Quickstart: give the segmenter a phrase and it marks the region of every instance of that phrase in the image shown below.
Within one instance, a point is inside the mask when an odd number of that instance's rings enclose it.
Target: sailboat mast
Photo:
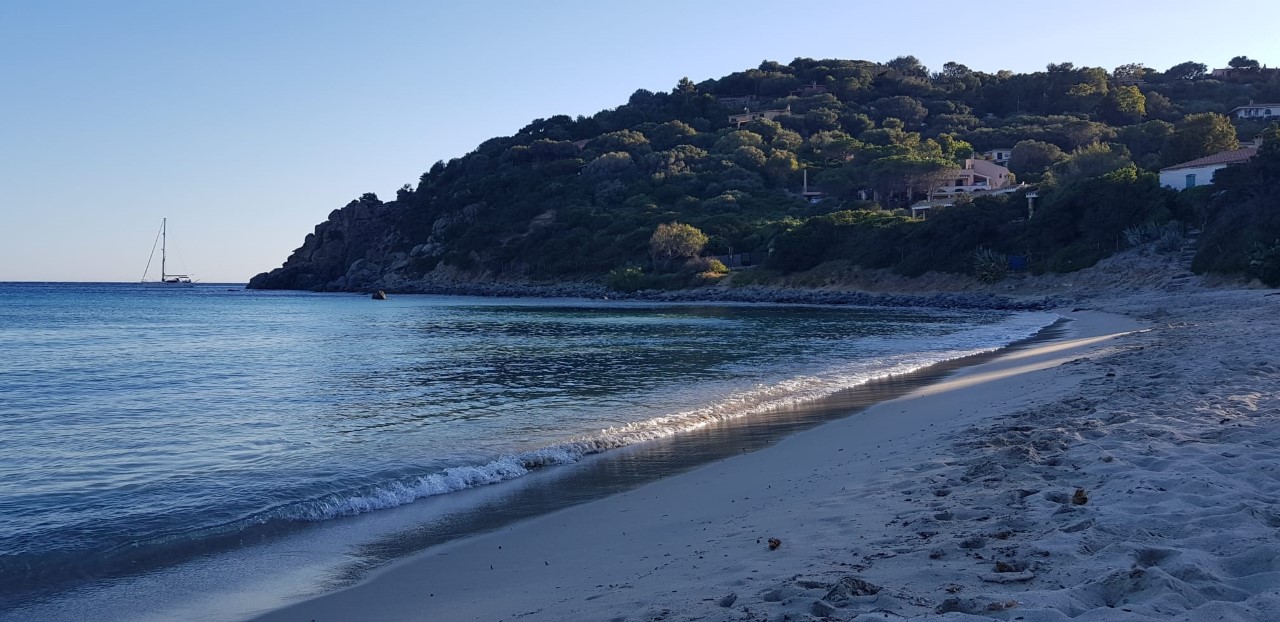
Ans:
[[[162,261],[161,280],[163,283],[166,279],[165,268],[166,257],[167,230],[167,217],[162,220]]]

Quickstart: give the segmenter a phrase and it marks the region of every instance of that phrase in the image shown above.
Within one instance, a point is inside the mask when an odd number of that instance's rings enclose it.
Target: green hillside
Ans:
[[[536,119],[513,136],[491,138],[461,158],[436,163],[388,202],[369,192],[328,217],[281,268],[255,276],[249,287],[346,290],[407,288],[454,280],[530,280],[601,279],[622,288],[686,286],[715,279],[720,266],[682,251],[657,252],[650,242],[660,224],[687,223],[704,234],[703,256],[750,253],[770,271],[795,272],[835,260],[914,275],[928,271],[973,272],[975,252],[1027,256],[1032,271],[1080,269],[1149,235],[1178,235],[1184,226],[1208,227],[1226,207],[1210,205],[1210,192],[1161,189],[1157,169],[1237,147],[1266,129],[1262,121],[1234,122],[1226,114],[1249,102],[1280,101],[1280,75],[1246,58],[1232,59],[1233,70],[1211,75],[1206,65],[1188,62],[1161,72],[1135,64],[1108,70],[1062,63],[1031,74],[983,73],[952,62],[933,72],[909,56],[883,63],[799,58],[787,64],[765,61],[759,67],[698,83],[683,79],[668,92],[636,91],[625,104],[588,117]],[[1005,193],[966,193],[935,205],[927,219],[913,218],[909,208],[960,171],[966,160],[993,149],[1012,150],[1008,165],[1013,182]],[[1242,270],[1241,263],[1197,260],[1206,269]],[[1036,190],[1035,215],[1029,218],[1027,190]],[[743,115],[772,117],[740,122]]]

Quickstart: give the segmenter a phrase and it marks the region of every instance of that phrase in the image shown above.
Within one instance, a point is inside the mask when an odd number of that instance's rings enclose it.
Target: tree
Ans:
[[[1153,120],[1125,127],[1119,130],[1117,134],[1117,140],[1126,146],[1134,159],[1139,165],[1149,169],[1158,168],[1160,153],[1169,137],[1173,132],[1174,128],[1173,124],[1160,120]]]
[[[1016,143],[1011,152],[1008,166],[1010,170],[1021,179],[1038,179],[1051,165],[1065,157],[1064,152],[1058,147],[1050,143],[1033,140],[1026,140]]]
[[[582,174],[589,178],[606,179],[623,175],[631,171],[634,167],[634,162],[630,154],[623,152],[608,152],[594,159],[583,168]]]
[[[1146,75],[1150,70],[1140,63],[1128,63],[1115,68],[1112,73],[1114,79],[1124,81],[1135,81],[1144,79]]]
[[[810,136],[807,145],[810,153],[815,157],[832,162],[844,162],[856,152],[861,145],[857,140],[840,131],[823,131]]]
[[[1187,116],[1177,123],[1163,150],[1163,163],[1167,166],[1238,148],[1239,143],[1236,131],[1229,118],[1223,115],[1214,113],[1201,113]]]
[[[927,78],[929,74],[928,70],[915,56],[909,55],[897,57],[885,63],[886,66],[896,71],[903,76]]]
[[[877,100],[871,103],[871,107],[876,113],[878,118],[882,120],[890,117],[899,119],[909,126],[916,126],[926,118],[929,113],[928,109],[914,98],[903,96],[896,96]]]
[[[624,152],[635,154],[645,153],[651,150],[648,138],[642,133],[630,130],[621,130],[600,135],[590,141],[587,145],[588,150],[595,153]]]
[[[1087,179],[1100,177],[1121,169],[1132,166],[1132,161],[1123,146],[1117,148],[1107,143],[1096,143],[1077,149],[1068,156],[1051,167],[1049,172],[1054,182],[1060,187],[1066,187]]]
[[[673,120],[659,125],[652,130],[648,131],[649,138],[654,149],[670,149],[681,144],[691,144],[693,137],[697,136],[697,131],[689,125],[679,120]]]
[[[407,203],[413,199],[415,191],[410,184],[404,184],[401,188],[397,190],[397,196],[396,201],[400,203]]]
[[[664,269],[669,266],[672,259],[696,257],[708,242],[708,237],[700,230],[690,225],[672,221],[668,224],[659,224],[651,237],[649,243],[651,257],[656,267],[659,260],[663,261]]]
[[[1204,77],[1208,72],[1208,68],[1205,64],[1188,61],[1179,64],[1172,67],[1164,73],[1164,77],[1169,80],[1195,80]]]
[[[686,76],[681,78],[673,90],[673,94],[680,95],[686,99],[691,96],[697,94],[698,90],[696,85]]]
[[[1157,91],[1150,91],[1145,93],[1146,103],[1146,109],[1148,118],[1171,122],[1175,121],[1181,118],[1182,114],[1178,108],[1169,98]]]
[[[943,69],[939,76],[951,80],[959,80],[965,77],[972,75],[972,70],[964,64],[953,62],[948,62],[943,64]]]
[[[1256,70],[1260,69],[1260,62],[1242,55],[1234,57],[1229,61],[1228,66],[1233,69],[1244,70]]]
[[[941,149],[943,157],[956,161],[961,161],[965,159],[973,157],[974,151],[973,147],[969,142],[955,138],[953,134],[943,133],[938,136],[936,140]]]
[[[1263,132],[1263,143],[1256,156],[1246,163],[1228,167],[1218,171],[1213,178],[1214,195],[1204,213],[1206,220],[1198,250],[1192,264],[1193,271],[1243,272],[1273,287],[1280,287],[1280,213],[1275,207],[1280,199],[1280,128],[1273,125]]]
[[[792,176],[799,168],[799,164],[795,155],[787,151],[775,150],[769,157],[764,166],[764,175],[776,186],[782,187],[786,185]]]
[[[902,203],[909,203],[918,190],[928,194],[948,180],[954,178],[960,168],[954,162],[935,158],[921,158],[910,156],[892,156],[872,161],[868,167],[872,187],[883,196],[888,203],[897,196]]]
[[[1102,108],[1104,118],[1116,125],[1126,125],[1140,122],[1146,115],[1146,97],[1137,86],[1125,85],[1113,89],[1104,101]]]
[[[736,130],[721,137],[715,144],[712,150],[713,152],[723,154],[733,153],[737,148],[746,146],[761,149],[765,148],[766,144],[762,136],[753,132],[745,130]]]
[[[732,154],[732,159],[734,163],[749,170],[757,171],[765,164],[767,157],[764,152],[759,148],[751,146],[743,146],[735,149]]]
[[[796,132],[781,128],[771,140],[769,144],[772,149],[777,150],[794,151],[803,145],[803,138]]]
[[[827,107],[821,107],[809,111],[804,115],[805,125],[809,132],[815,132],[827,130],[834,130],[840,128],[839,113]]]

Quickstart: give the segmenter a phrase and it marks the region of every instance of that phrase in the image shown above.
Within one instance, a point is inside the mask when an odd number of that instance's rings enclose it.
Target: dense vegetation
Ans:
[[[1233,58],[1230,76],[1213,78],[1205,65],[1189,61],[1160,72],[1134,63],[1110,70],[1060,63],[1034,73],[983,73],[952,62],[932,72],[910,56],[885,62],[797,59],[788,64],[766,61],[757,68],[698,83],[683,78],[670,92],[636,91],[625,104],[589,117],[536,119],[513,136],[489,139],[464,157],[438,163],[386,204],[370,193],[348,206],[375,206],[390,216],[395,250],[410,258],[407,272],[420,277],[440,268],[510,278],[605,277],[642,287],[644,275],[682,270],[679,253],[655,254],[651,241],[663,223],[686,223],[706,235],[703,254],[768,253],[767,267],[783,272],[809,269],[833,259],[915,275],[930,271],[970,272],[976,253],[1025,255],[1033,271],[1081,269],[1137,240],[1133,232],[1170,222],[1211,223],[1206,239],[1232,238],[1230,231],[1271,215],[1262,206],[1276,198],[1271,186],[1246,183],[1251,174],[1235,170],[1227,197],[1161,189],[1154,170],[1235,147],[1265,129],[1259,123],[1235,123],[1224,114],[1251,101],[1280,101],[1280,79],[1250,59]],[[1031,218],[1024,192],[959,201],[921,221],[905,209],[977,151],[1012,147],[1010,170],[1039,193]],[[1256,239],[1219,241],[1220,256],[1197,258],[1201,270],[1247,270],[1251,251],[1238,246],[1274,243],[1260,232]],[[787,111],[769,120],[729,123],[742,109]],[[823,192],[819,201],[800,194],[806,174],[810,189]],[[326,279],[343,273],[346,265],[329,270]],[[705,264],[686,271],[705,274]]]
[[[1215,177],[1212,196],[1202,203],[1201,214],[1205,227],[1199,250],[1193,262],[1193,269],[1202,272],[1244,273],[1274,287],[1280,286],[1280,133],[1274,127],[1267,130],[1264,143],[1258,155],[1246,164],[1224,169]]]

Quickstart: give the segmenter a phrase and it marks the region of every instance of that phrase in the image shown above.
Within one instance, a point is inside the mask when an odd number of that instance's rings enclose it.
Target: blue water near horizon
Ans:
[[[993,349],[1031,336],[1058,318],[1049,313],[418,296],[394,296],[386,302],[348,294],[254,291],[221,284],[169,289],[130,284],[0,283],[0,613],[84,582],[102,581],[183,559],[188,552],[233,548],[248,534],[303,524],[320,524],[505,481],[605,452],[820,398],[878,378]]]

